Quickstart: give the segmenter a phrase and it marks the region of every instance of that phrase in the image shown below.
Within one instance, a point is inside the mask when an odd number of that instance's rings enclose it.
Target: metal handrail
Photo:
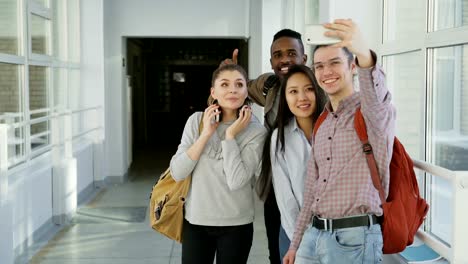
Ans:
[[[413,160],[414,164],[414,168],[418,169],[427,173],[433,176],[441,178],[448,181],[454,189],[454,196],[457,195],[457,192],[465,192],[468,187],[468,177],[460,177],[459,172],[450,170],[439,166],[434,165],[424,161],[418,160]],[[458,259],[460,254],[454,251],[454,245],[449,246],[432,235],[430,233],[420,229],[416,235],[420,240],[446,259],[450,261],[454,261],[453,258]],[[457,219],[453,219],[452,227],[453,228],[452,232],[455,237],[455,232],[456,224],[459,220]],[[461,250],[458,247],[457,250]],[[456,216],[451,216],[453,218]]]
[[[451,181],[455,178],[455,172],[448,169],[431,164],[424,161],[418,160],[413,160],[414,166],[416,168],[431,174],[431,175],[438,176],[446,180]]]
[[[47,122],[62,116],[80,114],[86,112],[96,110],[98,111],[104,108],[101,106],[96,106],[73,110],[67,110],[56,108],[47,108],[30,111],[30,114],[37,114],[50,112],[45,116],[31,119],[27,121],[16,122],[8,124],[10,129],[15,129],[20,128],[24,126]],[[74,140],[88,134],[96,131],[103,130],[104,126],[98,125],[94,127],[87,130],[74,135],[70,138],[63,138],[58,141],[54,143],[49,140],[49,142],[43,146],[41,146],[27,154],[19,158],[17,157],[13,157],[8,160],[8,167],[21,163],[19,161],[29,160],[34,157],[39,153],[47,152],[53,148]],[[31,134],[29,138],[33,140],[43,136],[47,136],[51,134],[51,129],[46,130],[36,134]],[[8,117],[21,117],[23,114],[9,114],[0,116],[5,118]],[[24,141],[20,142],[14,142],[20,144],[24,144]]]

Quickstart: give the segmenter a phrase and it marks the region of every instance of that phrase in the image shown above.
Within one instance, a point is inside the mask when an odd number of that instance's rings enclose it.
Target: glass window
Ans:
[[[423,55],[421,51],[393,55],[384,57],[385,72],[387,73],[387,81],[389,89],[392,91],[393,101],[397,111],[397,117],[396,121],[397,135],[406,148],[411,157],[424,160],[424,148],[425,142],[423,137],[425,125],[424,119],[425,107],[424,76]]]
[[[63,68],[54,68],[54,74],[53,95],[53,101],[52,106],[61,109],[65,109],[67,106],[67,69]]]
[[[468,1],[464,0],[440,0],[435,2],[434,6],[435,6],[433,22],[435,31],[439,30],[464,26],[468,25]]]
[[[54,15],[53,28],[54,26],[53,37],[54,44],[53,47],[53,55],[57,58],[62,61],[66,61],[68,57],[67,38],[67,7],[66,5],[67,1],[59,0],[54,0],[54,6],[53,11]]]
[[[48,68],[41,66],[29,66],[29,107],[31,111],[36,110],[45,110],[40,112],[36,111],[30,116],[32,123],[30,127],[31,141],[31,149],[33,150],[41,146],[45,145],[49,143],[49,124],[48,120],[44,121],[37,122],[40,118],[45,117],[50,113],[46,110],[49,106],[48,94],[49,78]]]
[[[430,205],[429,216],[431,220],[429,230],[432,234],[441,239],[448,244],[452,244],[452,232],[453,202],[453,195],[452,195],[454,191],[450,182],[440,177],[434,176],[429,175],[430,182],[429,189],[430,187],[431,198],[429,202]]]
[[[19,114],[21,111],[21,95],[20,78],[21,80],[20,71],[21,66],[12,64],[0,63],[0,114],[8,113],[12,113]]]
[[[32,14],[31,15],[31,47],[32,53],[47,55],[50,55],[49,49],[50,43],[50,21],[42,17]]]
[[[454,46],[434,49],[433,70],[433,83],[432,136],[431,142],[432,146],[432,162],[436,165],[456,171],[459,170],[468,170],[468,128],[468,118],[461,113],[468,113],[468,71],[468,45]]]
[[[425,31],[425,20],[424,13],[420,11],[425,9],[425,1],[389,0],[391,1],[385,1],[384,26],[384,42],[397,40],[414,38],[414,34],[420,34]]]
[[[432,149],[431,163],[455,171],[464,171],[468,170],[468,118],[462,114],[468,112],[468,60],[468,45],[454,46],[433,49],[432,82],[433,89],[432,110],[432,135],[430,142]],[[450,182],[438,177],[431,177],[431,232],[448,243],[452,243],[451,217],[453,214],[452,202],[453,198],[453,191]]]
[[[69,80],[68,85],[68,95],[69,109],[73,111],[73,110],[77,110],[82,109],[84,105],[82,101],[83,100],[81,95],[80,88],[80,71],[77,69],[70,69],[68,72],[68,76]],[[82,132],[83,123],[84,121],[82,117],[83,113],[78,113],[73,115],[72,121],[72,125],[73,135],[75,135]]]
[[[8,140],[9,144],[8,153],[9,158],[18,158],[24,155],[24,128],[18,125],[23,121],[22,104],[22,86],[21,79],[22,66],[12,64],[0,63],[0,123],[9,124],[10,126]]]
[[[68,41],[69,57],[68,61],[76,63],[80,63],[80,9],[79,0],[67,0],[68,10]]]
[[[19,54],[18,41],[18,35],[19,37],[18,28],[18,0],[1,0],[0,3],[0,53],[15,54]]]
[[[48,68],[41,66],[29,66],[29,106],[30,110],[34,110],[43,109],[48,107],[48,81],[49,83],[48,76]]]

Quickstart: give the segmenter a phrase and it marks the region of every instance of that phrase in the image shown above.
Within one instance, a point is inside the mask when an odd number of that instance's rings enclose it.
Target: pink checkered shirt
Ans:
[[[389,168],[392,152],[395,127],[395,110],[391,102],[391,95],[385,86],[385,76],[381,68],[377,65],[372,68],[358,68],[360,91],[354,93],[340,102],[336,112],[332,112],[330,103],[327,104],[326,109],[329,113],[317,132],[308,166],[308,174],[305,182],[303,207],[296,221],[296,228],[291,246],[292,249],[297,249],[302,239],[303,234],[313,215],[325,218],[338,218],[366,214],[382,215],[381,203],[378,192],[373,185],[370,172],[362,146],[354,127],[354,114],[359,106],[364,117],[370,142],[372,146],[385,192],[388,194],[389,178]]]

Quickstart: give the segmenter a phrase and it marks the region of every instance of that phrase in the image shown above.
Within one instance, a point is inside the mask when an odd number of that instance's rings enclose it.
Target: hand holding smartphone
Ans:
[[[341,41],[341,39],[333,37],[328,37],[323,34],[327,31],[331,30],[326,28],[322,25],[320,24],[309,24],[311,25],[306,25],[305,34],[305,39],[307,44],[312,45],[326,45],[333,44],[337,43]]]
[[[215,109],[214,111],[216,114],[213,119],[213,120],[215,123],[219,123],[222,119],[222,113],[219,109]],[[218,101],[216,98],[213,102],[213,104],[214,104],[218,105]]]

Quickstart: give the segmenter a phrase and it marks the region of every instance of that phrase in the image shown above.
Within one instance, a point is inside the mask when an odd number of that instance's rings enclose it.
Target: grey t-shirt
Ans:
[[[256,117],[252,115],[252,120],[248,127],[241,132],[232,140],[225,140],[225,131],[234,122],[220,123],[216,131],[207,143],[198,161],[190,159],[186,153],[187,149],[192,146],[199,136],[198,128],[203,112],[195,112],[187,121],[180,144],[176,153],[171,160],[170,169],[174,179],[179,180],[183,179],[192,173],[192,184],[185,205],[185,217],[191,224],[211,226],[224,226],[248,224],[254,221],[254,192],[252,186],[254,176],[261,160],[263,146],[266,134],[266,130]]]

